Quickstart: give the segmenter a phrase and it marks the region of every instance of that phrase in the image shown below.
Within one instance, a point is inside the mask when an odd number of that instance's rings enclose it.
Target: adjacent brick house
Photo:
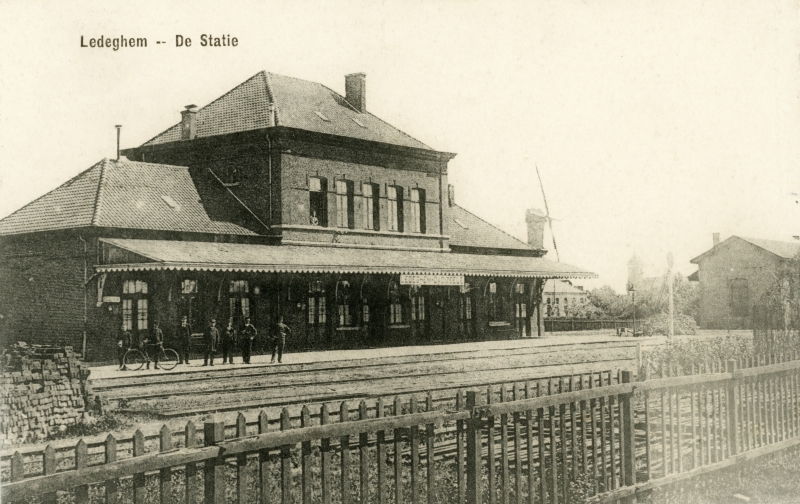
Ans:
[[[776,283],[787,263],[800,253],[800,242],[786,242],[756,239],[734,236],[720,242],[719,235],[714,233],[714,247],[690,261],[698,266],[698,271],[691,275],[688,279],[700,282],[700,327],[708,329],[752,328],[753,309]]]
[[[169,330],[186,314],[198,334],[212,317],[240,324],[249,316],[264,335],[282,315],[293,328],[292,349],[348,347],[527,336],[541,332],[540,304],[545,278],[591,278],[591,272],[543,259],[542,223],[529,211],[529,243],[521,242],[455,204],[454,190],[447,182],[447,163],[455,154],[436,151],[367,112],[364,74],[346,76],[346,97],[318,84],[262,71],[205,107],[187,106],[180,122],[116,160],[104,160],[0,222],[0,329],[3,340],[64,341],[84,349],[89,359],[109,359],[120,331],[148,332],[156,319]]]

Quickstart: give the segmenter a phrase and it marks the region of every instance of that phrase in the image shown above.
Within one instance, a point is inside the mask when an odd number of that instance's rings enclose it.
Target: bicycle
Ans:
[[[134,348],[128,349],[123,358],[125,366],[131,370],[138,370],[151,361],[153,361],[147,347],[157,347],[158,357],[158,366],[165,370],[172,370],[177,366],[179,359],[177,352],[169,348],[165,349],[162,345],[152,345],[146,344],[142,350]]]

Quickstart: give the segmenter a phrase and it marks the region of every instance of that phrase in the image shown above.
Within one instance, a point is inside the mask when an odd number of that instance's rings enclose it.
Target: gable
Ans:
[[[800,243],[784,242],[772,240],[767,240],[748,238],[736,236],[731,236],[702,254],[690,260],[691,263],[697,264],[715,255],[735,253],[743,248],[778,257],[784,259],[790,259],[800,254]]]

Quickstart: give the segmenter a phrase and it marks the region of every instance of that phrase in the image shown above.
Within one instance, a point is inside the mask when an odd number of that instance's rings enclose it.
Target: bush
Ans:
[[[684,372],[688,372],[698,366],[706,365],[710,363],[723,363],[730,359],[741,359],[753,356],[753,349],[752,338],[748,336],[729,335],[724,337],[679,339],[668,341],[666,345],[654,346],[642,352],[643,363],[648,369],[648,374],[657,374],[662,367],[673,366],[679,366]]]
[[[647,318],[642,324],[642,331],[644,336],[660,335],[669,336],[669,329],[670,319],[668,314],[662,313]],[[673,318],[674,322],[674,335],[693,335],[697,333],[698,327],[695,321],[691,316],[680,314],[675,314]]]

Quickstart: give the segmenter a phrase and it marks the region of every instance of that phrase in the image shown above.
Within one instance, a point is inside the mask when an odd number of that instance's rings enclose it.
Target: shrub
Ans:
[[[662,313],[647,318],[642,324],[643,336],[662,335],[669,335],[669,326],[670,320],[668,314]],[[674,322],[674,334],[679,335],[693,335],[697,333],[698,327],[695,321],[691,316],[680,314],[675,314],[673,318]]]

